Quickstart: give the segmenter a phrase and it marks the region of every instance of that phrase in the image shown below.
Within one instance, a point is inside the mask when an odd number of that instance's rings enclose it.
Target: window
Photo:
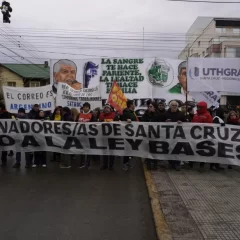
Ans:
[[[202,42],[198,41],[198,47],[200,47],[201,43]]]
[[[236,48],[234,48],[228,47],[227,49],[226,47],[225,56],[227,58],[235,58],[236,56]]]
[[[233,34],[236,35],[240,35],[240,28],[233,28]]]
[[[16,82],[7,82],[7,86],[14,87],[16,87]]]
[[[40,82],[38,81],[31,81],[30,83],[30,87],[40,87]]]
[[[226,33],[227,32],[227,28],[222,28],[218,27],[217,29],[216,27],[216,33],[222,34],[220,33]]]

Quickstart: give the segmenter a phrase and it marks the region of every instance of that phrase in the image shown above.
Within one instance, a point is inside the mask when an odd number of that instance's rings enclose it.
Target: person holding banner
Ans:
[[[31,166],[34,168],[41,166],[40,165],[44,168],[48,167],[47,166],[46,164],[47,160],[47,155],[45,151],[37,151],[39,152],[34,152],[34,164]],[[39,110],[39,112],[36,118],[38,120],[42,120],[43,122],[46,118],[45,119],[45,114],[43,110]]]
[[[58,106],[59,107],[56,107],[51,117],[50,116],[50,120],[55,121],[62,121],[63,114],[62,113],[62,108]],[[61,157],[61,153],[54,152],[53,154],[53,158],[52,160],[53,162],[57,162],[59,161]]]
[[[81,112],[80,113],[77,118],[77,122],[83,122],[81,123],[92,122],[97,122],[97,120],[93,114],[91,110],[91,106],[90,103],[86,102],[83,105],[83,111]],[[83,157],[85,158],[83,161],[82,156],[83,155],[79,155],[80,157],[80,164],[79,168],[84,168],[85,166],[88,170],[89,169],[91,164],[90,159],[91,156],[87,155]]]
[[[127,108],[124,109],[121,118],[122,121],[128,121],[126,122],[131,123],[133,121],[139,121],[137,116],[135,112],[135,105],[133,100],[128,100],[126,104],[127,104]],[[124,156],[123,163],[123,170],[128,171],[129,167],[131,167],[129,161],[132,158],[128,156]]]
[[[4,104],[0,104],[0,119],[12,119],[12,114],[7,111],[6,112],[6,108]],[[1,160],[2,162],[1,167],[6,167],[7,165],[7,151],[2,151]]]
[[[99,122],[108,122],[119,121],[118,117],[115,112],[114,112],[109,104],[106,104],[104,107],[102,114],[101,112],[99,118]],[[112,155],[108,156],[103,156],[103,163],[101,168],[100,169],[100,170],[104,170],[108,168],[109,170],[113,170],[114,160],[114,156]]]
[[[213,119],[210,113],[208,112],[207,107],[207,103],[203,101],[197,104],[197,112],[194,116],[192,122],[195,123],[213,123]],[[204,162],[200,162],[200,172],[202,172],[204,171],[204,167],[205,163]],[[192,169],[193,166],[193,162],[190,162],[189,164]]]
[[[145,112],[141,119],[142,122],[159,122],[159,116],[162,116],[156,111],[157,107],[156,108],[155,103],[151,101],[148,105],[148,109]],[[155,169],[153,170],[157,169],[157,160],[153,159],[146,159],[147,166],[148,170]]]
[[[28,114],[28,118],[31,119],[37,119],[39,114],[39,105],[38,104],[34,104],[33,108],[32,109]]]
[[[25,153],[25,157],[26,163],[25,168],[31,168],[32,166],[32,153],[25,152],[27,153]],[[16,120],[21,119],[27,119],[27,115],[24,108],[19,108],[18,113],[16,117]],[[16,162],[13,167],[14,168],[20,168],[21,166],[21,152],[17,152],[16,155]]]
[[[186,116],[178,109],[179,105],[177,101],[171,101],[170,104],[168,111],[167,111],[165,116],[166,120],[166,122],[176,122],[180,124],[183,122],[186,122]],[[181,161],[174,160],[170,160],[172,161],[169,161],[170,166],[176,170],[176,171],[180,171],[181,169],[180,165]]]
[[[60,162],[60,168],[71,168],[71,163],[72,159],[70,154],[62,154],[62,156]],[[63,113],[62,120],[62,121],[73,122],[74,122],[73,116],[71,115],[71,111],[69,107],[63,107],[62,110],[62,115]]]

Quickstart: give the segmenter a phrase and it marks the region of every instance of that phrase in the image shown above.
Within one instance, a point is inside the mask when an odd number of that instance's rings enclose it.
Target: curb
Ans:
[[[155,224],[156,231],[158,239],[159,240],[173,240],[171,232],[169,229],[163,213],[162,210],[160,202],[158,196],[158,192],[156,187],[154,183],[152,175],[150,171],[148,171],[143,161],[143,167],[146,183],[148,189],[149,197],[151,202],[151,206],[153,214],[153,216]]]

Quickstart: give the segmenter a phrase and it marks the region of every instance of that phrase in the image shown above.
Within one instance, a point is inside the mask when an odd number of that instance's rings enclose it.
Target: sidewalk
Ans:
[[[228,170],[228,169],[217,172],[210,171],[206,165],[206,170],[204,173],[200,173],[195,169],[191,170],[183,169],[179,172],[161,168],[156,171],[151,172],[158,194],[163,214],[173,238],[177,240],[187,240],[189,239],[200,240],[204,239],[209,240],[231,240],[240,239],[240,173],[239,168],[232,170]]]

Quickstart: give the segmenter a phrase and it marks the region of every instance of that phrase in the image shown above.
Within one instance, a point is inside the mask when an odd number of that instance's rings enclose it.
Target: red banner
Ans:
[[[112,85],[112,86],[111,90],[109,94],[108,103],[114,108],[121,114],[122,114],[122,111],[127,107],[126,105],[127,99],[126,97],[119,86],[115,80]]]

